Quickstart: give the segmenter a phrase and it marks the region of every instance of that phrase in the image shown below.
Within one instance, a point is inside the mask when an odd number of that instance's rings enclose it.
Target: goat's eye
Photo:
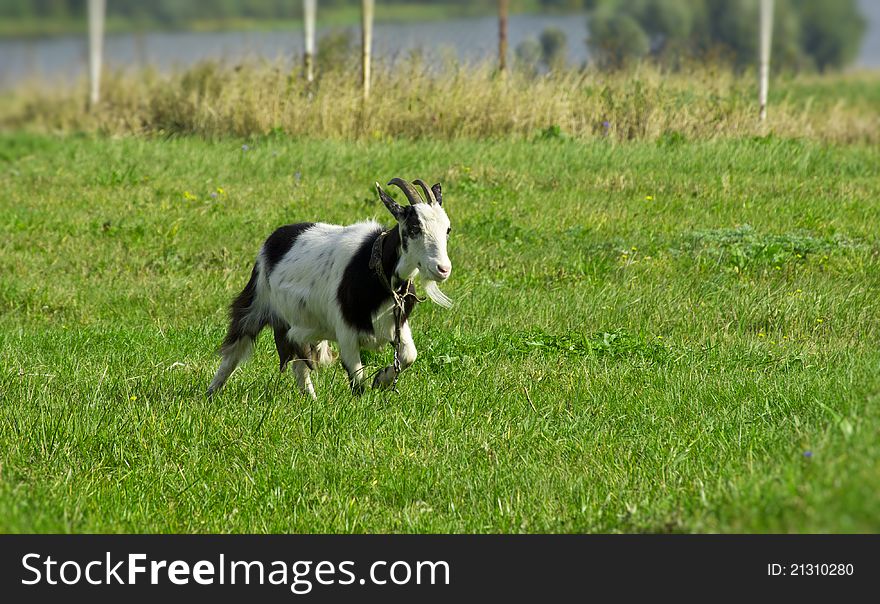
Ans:
[[[420,228],[416,226],[411,226],[409,229],[409,235],[410,237],[414,237],[418,236],[421,232]]]

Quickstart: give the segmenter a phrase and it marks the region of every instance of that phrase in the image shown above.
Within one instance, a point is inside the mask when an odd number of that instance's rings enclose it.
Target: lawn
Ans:
[[[880,149],[764,136],[695,141],[675,136],[627,142],[546,137],[473,141],[334,141],[284,137],[226,138],[4,134],[0,144],[0,532],[557,532],[818,532],[880,531],[880,239]],[[412,320],[420,358],[401,378],[398,394],[373,392],[352,398],[339,364],[316,373],[317,403],[297,394],[292,374],[279,375],[270,335],[264,334],[252,359],[212,401],[204,397],[225,327],[226,306],[245,283],[262,238],[280,224],[308,220],[347,223],[386,215],[370,186],[395,176],[441,181],[453,231],[449,245],[454,271],[444,290],[457,303],[450,311],[425,302]],[[390,350],[364,359],[374,369],[390,361]]]

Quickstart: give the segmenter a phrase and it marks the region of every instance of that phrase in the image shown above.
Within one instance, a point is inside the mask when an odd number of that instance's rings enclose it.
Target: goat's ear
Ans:
[[[441,183],[437,183],[430,187],[438,204],[442,205]]]
[[[381,200],[393,216],[399,221],[403,220],[405,213],[405,209],[386,193],[381,188],[381,187],[377,181],[376,187]]]

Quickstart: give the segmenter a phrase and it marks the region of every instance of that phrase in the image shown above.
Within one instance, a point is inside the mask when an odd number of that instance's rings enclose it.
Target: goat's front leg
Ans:
[[[340,352],[340,360],[348,375],[351,388],[353,394],[359,394],[363,393],[364,389],[363,381],[364,377],[364,367],[361,360],[359,343],[357,333],[352,331],[347,331],[343,333],[337,333],[337,340]]]
[[[401,327],[399,360],[401,373],[405,369],[412,365],[416,358],[417,352],[409,325],[407,320]],[[381,369],[374,379],[373,384],[373,388],[390,388],[394,382],[395,372],[393,364]]]

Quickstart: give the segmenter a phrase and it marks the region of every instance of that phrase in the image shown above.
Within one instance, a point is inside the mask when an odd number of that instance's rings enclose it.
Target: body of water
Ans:
[[[109,35],[105,41],[105,61],[110,68],[151,65],[163,70],[184,67],[205,59],[217,59],[233,62],[248,58],[290,58],[301,54],[303,46],[302,31],[296,29],[288,31],[211,32],[157,32]],[[495,57],[497,53],[497,19],[492,16],[418,23],[376,24],[374,35],[374,54],[378,57],[399,57],[415,50],[422,50],[430,57],[454,56],[465,62],[475,62]],[[87,48],[85,36],[63,36],[49,38],[0,40],[0,86],[8,87],[32,77],[42,79],[62,78],[69,81],[86,74]],[[520,42],[530,37],[536,38],[546,27],[556,27],[564,32],[568,41],[568,59],[571,64],[581,64],[588,60],[586,15],[513,15],[509,22],[509,44],[512,52]],[[862,11],[868,19],[868,28],[861,53],[856,63],[858,67],[880,68],[880,0],[859,0]]]
[[[303,33],[299,28],[288,31],[208,32],[157,32],[108,35],[105,40],[105,61],[109,67],[152,65],[164,70],[187,66],[204,59],[218,59],[231,62],[258,57],[272,59],[299,56],[303,49]],[[497,56],[498,24],[495,17],[483,17],[414,23],[376,24],[374,28],[374,56],[395,58],[419,49],[429,56],[456,56],[467,63]],[[87,42],[84,36],[63,36],[54,38],[0,40],[0,85],[8,86],[29,77],[63,77],[69,79],[85,74],[87,62]],[[511,51],[525,38],[538,36],[546,27],[557,27],[565,33],[568,41],[569,61],[576,64],[587,60],[585,15],[561,16],[515,15],[509,19],[509,43]],[[351,34],[359,40],[359,31],[352,27]],[[328,30],[318,30],[319,37]]]

